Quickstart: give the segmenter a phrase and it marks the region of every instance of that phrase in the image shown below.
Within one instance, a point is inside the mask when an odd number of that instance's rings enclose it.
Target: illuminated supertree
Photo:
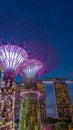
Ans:
[[[34,104],[31,102],[35,102],[37,98],[37,105],[39,103],[38,100],[38,94],[35,94],[35,90],[36,91],[37,91],[36,84],[38,77],[40,77],[42,74],[47,73],[52,70],[56,68],[58,66],[59,62],[59,56],[56,51],[52,48],[48,41],[48,37],[46,33],[44,31],[41,25],[37,24],[34,24],[30,19],[28,20],[23,19],[25,18],[18,17],[14,17],[10,16],[12,17],[1,17],[0,20],[0,37],[4,39],[6,45],[6,42],[11,42],[11,40],[12,38],[16,40],[19,45],[22,43],[22,45],[27,52],[29,56],[28,58],[33,60],[28,60],[27,65],[27,67],[24,62],[24,68],[23,70],[26,78],[25,83],[27,89],[26,92],[29,89],[30,93],[27,93],[27,95],[24,91],[22,102],[22,109],[21,109],[22,114],[24,113],[23,110],[23,106],[25,106],[25,108],[28,108],[24,105],[25,103],[27,101],[31,103],[26,103],[29,104],[32,106],[35,106],[35,103]],[[13,68],[11,69],[11,65],[9,68],[10,68],[9,71],[6,72],[7,71],[3,72],[6,74],[7,79],[9,79],[9,76],[10,74],[11,80],[14,79],[14,76],[11,76],[16,74],[16,72],[18,72],[20,67],[17,67],[17,71],[16,69],[15,71]],[[32,121],[32,124],[30,120],[31,119],[27,120],[30,122],[30,128],[27,127],[28,125],[28,123],[27,124],[26,129],[29,130],[27,129],[31,130],[31,127],[32,129],[33,130],[40,130],[41,124],[39,120],[39,125],[37,121],[35,126],[34,124],[36,123]],[[25,130],[25,126],[24,128],[23,125],[22,121],[24,122],[24,120],[20,120],[20,125],[18,125],[23,127],[22,128],[20,127],[18,128],[22,130],[23,129]],[[38,105],[37,106],[36,112],[39,108]],[[36,98],[35,99],[35,101],[34,100],[34,94]],[[10,62],[7,61],[7,62],[10,65]],[[30,118],[31,118],[31,116],[27,116]],[[32,91],[30,91],[31,88],[32,90]],[[34,91],[34,93],[31,92],[33,91]],[[33,126],[35,127],[32,128],[32,126]],[[5,55],[7,55],[6,52]],[[15,40],[14,43],[15,45]],[[7,63],[6,65],[8,66]],[[7,72],[9,73],[8,75]],[[25,100],[26,99],[27,99],[29,100]],[[29,111],[28,114],[30,113]],[[7,68],[6,70],[8,70]],[[13,71],[10,70],[12,70],[13,69]],[[30,100],[29,98],[30,96]],[[17,66],[17,63],[16,65]],[[29,65],[30,64],[32,65]],[[34,67],[31,67],[32,66]],[[29,71],[30,70],[32,71]],[[6,82],[5,83],[6,85]],[[30,109],[31,111],[31,108]],[[21,116],[22,118],[22,115]],[[21,124],[22,123],[22,125]]]
[[[59,56],[56,55],[58,54],[50,45],[49,48],[47,44],[44,45],[44,43],[41,44],[41,42],[36,41],[38,42],[34,42],[34,45],[33,42],[29,42],[26,45],[25,43],[25,48],[29,55],[29,59],[30,58],[26,63],[24,66],[24,70],[23,68],[22,72],[24,75],[25,80],[26,78],[25,83],[25,88],[29,89],[29,92],[31,89],[34,90],[34,92],[37,91],[37,81],[38,77],[45,73],[50,71],[56,68],[59,63]],[[22,118],[20,120],[20,125],[18,126],[22,126],[24,125],[21,125],[21,120],[25,120]],[[40,122],[40,126],[36,128],[38,129],[36,130],[39,130],[39,128],[40,127],[41,130],[41,124]],[[21,110],[21,112],[23,116],[23,112]],[[30,48],[29,46],[29,43],[32,43],[30,44]],[[32,95],[32,100],[34,99]],[[25,108],[27,108],[26,105]],[[35,108],[38,109],[38,107]],[[35,116],[36,118],[38,117],[36,116]],[[33,129],[35,129],[34,126]],[[24,93],[25,96],[25,91]],[[20,129],[21,130],[21,128],[19,127]],[[28,90],[24,90],[26,91]],[[41,95],[42,97],[42,94]],[[29,100],[28,101],[29,103]],[[41,103],[41,100],[40,101]],[[34,104],[35,106],[35,103]],[[30,107],[30,104],[29,105]],[[41,115],[41,112],[40,113]],[[40,115],[39,116],[40,118]],[[27,118],[26,119],[27,121]],[[37,125],[37,122],[36,123]]]
[[[0,59],[1,63],[4,63],[2,64],[4,71],[4,80],[5,78],[7,82],[7,79],[14,80],[14,79],[16,75],[19,71],[23,65],[23,61],[24,62],[27,60],[28,56],[27,52],[23,49],[20,47],[16,45],[12,45],[8,44],[9,45],[1,45],[0,48]]]
[[[20,47],[16,45],[12,45],[8,44],[9,45],[1,45],[0,48],[0,60],[2,67],[4,71],[4,75],[2,83],[2,87],[3,103],[2,107],[3,111],[1,114],[3,119],[4,119],[4,123],[3,126],[0,127],[9,127],[11,129],[15,129],[13,128],[14,126],[14,112],[15,96],[15,92],[14,90],[15,84],[14,82],[16,74],[19,72],[22,67],[24,62],[27,60],[28,56],[27,52],[23,49]]]
[[[19,130],[23,129],[24,130],[42,130],[41,120],[40,111],[40,103],[39,105],[40,98],[42,94],[37,90],[37,86],[34,83],[35,77],[38,71],[42,68],[43,64],[38,60],[32,59],[28,59],[26,62],[26,64],[24,64],[24,69],[22,70],[25,76],[26,80],[24,92],[21,92],[21,97],[23,97],[22,100],[22,105],[20,117]]]
[[[42,130],[42,128],[43,128],[41,123],[40,108],[40,104],[39,104],[41,93],[38,91],[31,90],[29,89],[30,90],[25,89],[25,91],[21,93],[22,98],[23,96],[22,100],[22,104],[20,117],[19,130],[21,130],[23,128],[25,130],[29,130],[27,129],[32,130]]]
[[[25,79],[26,88],[30,88],[29,89],[32,87],[34,89],[36,89],[36,84],[35,86],[36,81],[35,76],[36,78],[36,75],[38,72],[43,66],[42,62],[41,62],[38,60],[32,59],[28,59],[24,65],[24,68],[22,70],[22,75]]]
[[[60,63],[61,58],[59,53],[52,45],[47,42],[43,42],[39,41],[36,40],[35,42],[34,40],[32,41],[25,42],[24,41],[25,49],[30,57],[31,59],[35,59],[40,61],[41,63],[42,61],[43,66],[37,74],[36,77],[37,78],[46,73],[48,73],[53,70],[57,68],[57,67]]]

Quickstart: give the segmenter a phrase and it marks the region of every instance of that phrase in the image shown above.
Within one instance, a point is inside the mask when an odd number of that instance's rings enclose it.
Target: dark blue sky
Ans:
[[[21,16],[20,15],[26,18],[30,18],[35,21],[40,23],[45,29],[47,34],[48,34],[50,43],[58,49],[60,53],[62,58],[61,63],[57,69],[55,71],[51,72],[49,76],[54,76],[67,78],[72,79],[73,66],[73,62],[72,58],[73,54],[73,1],[71,0],[70,1],[66,0],[59,0],[61,1],[55,0],[36,0],[25,0],[0,0],[0,15],[17,15]]]
[[[73,0],[0,0],[0,15],[3,16],[17,15],[21,16],[20,15],[26,18],[30,18],[35,21],[39,23],[43,26],[46,31],[47,35],[48,33],[50,43],[60,52],[61,56],[61,62],[58,68],[55,70],[46,75],[41,77],[42,80],[42,78],[51,77],[62,77],[70,79],[73,79]],[[73,95],[71,92],[71,96]],[[50,97],[52,100],[51,96]],[[48,98],[47,99],[48,101]]]

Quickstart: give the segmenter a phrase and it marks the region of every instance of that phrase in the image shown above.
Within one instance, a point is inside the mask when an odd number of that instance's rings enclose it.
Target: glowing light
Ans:
[[[38,60],[33,59],[29,59],[25,65],[24,64],[24,68],[23,71],[28,79],[33,78],[34,78],[38,71],[42,68],[43,64]]]
[[[16,45],[12,45],[8,44],[10,45],[4,45],[0,46],[0,59],[2,63],[3,61],[3,65],[4,69],[9,70],[15,71],[23,62],[27,60],[28,56],[27,52],[23,49],[20,47]]]
[[[39,91],[27,90],[23,92],[22,91],[20,95],[22,96],[20,97],[24,97],[25,94],[37,94],[38,98],[42,95],[41,94]]]

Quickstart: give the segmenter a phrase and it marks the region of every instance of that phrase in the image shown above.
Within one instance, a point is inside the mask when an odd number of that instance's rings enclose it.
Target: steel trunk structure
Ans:
[[[26,89],[25,91],[21,93],[22,98],[23,96],[22,103],[21,112],[20,117],[19,130],[23,130],[21,129],[25,130],[29,130],[27,129],[32,130],[42,130],[43,129],[41,121],[40,108],[40,99],[41,93],[38,91],[30,90]]]

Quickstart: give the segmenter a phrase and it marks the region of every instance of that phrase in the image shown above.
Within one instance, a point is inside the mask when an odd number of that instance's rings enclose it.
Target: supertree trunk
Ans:
[[[4,129],[8,130],[9,129],[14,130],[14,112],[15,98],[14,84],[13,82],[13,86],[10,88],[5,89],[7,88],[3,86],[1,87],[3,87],[2,90],[2,105],[1,108],[2,106],[1,116],[2,124],[1,128]]]
[[[39,98],[37,94],[36,94],[34,90],[33,94],[31,90],[27,91],[27,89],[24,93],[24,95],[22,99],[22,104],[20,118],[19,126],[19,130],[23,130],[21,129],[26,130],[42,130],[42,127],[40,115],[40,111]]]

